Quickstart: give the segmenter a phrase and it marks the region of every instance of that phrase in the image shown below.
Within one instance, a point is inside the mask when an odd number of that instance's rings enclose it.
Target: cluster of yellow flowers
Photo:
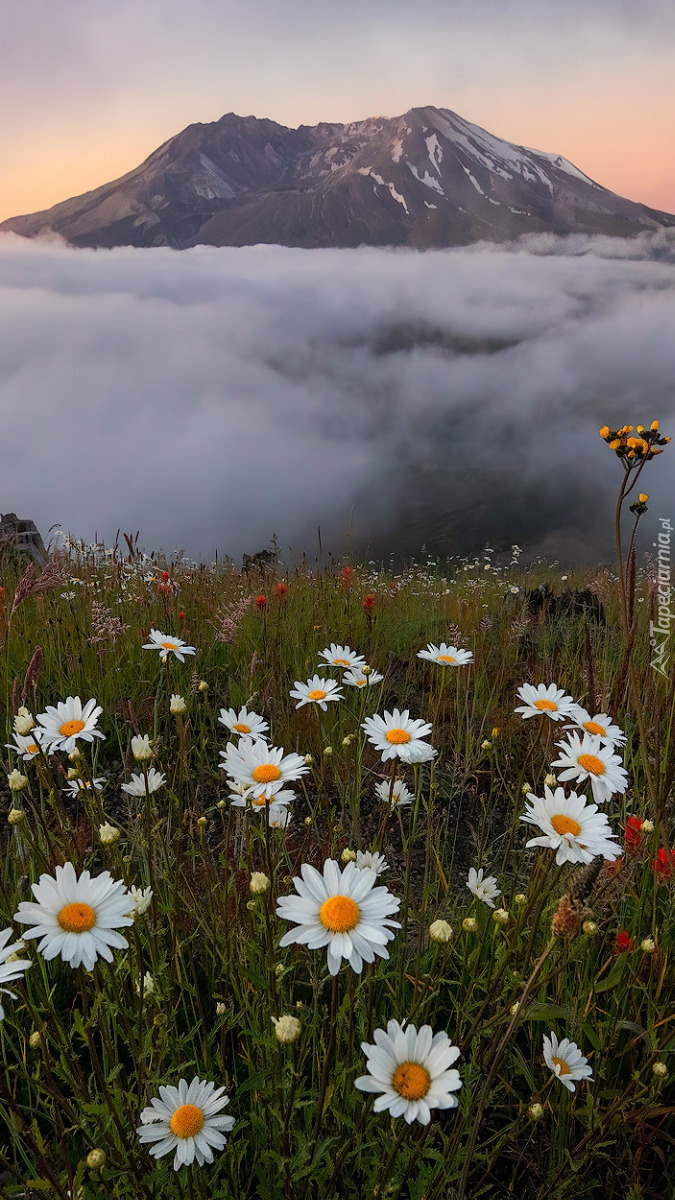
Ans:
[[[628,469],[644,460],[649,460],[663,452],[660,448],[672,441],[670,437],[659,437],[659,421],[654,419],[648,431],[641,425],[625,425],[617,430],[612,430],[608,425],[603,425],[599,431],[600,435],[624,462]]]

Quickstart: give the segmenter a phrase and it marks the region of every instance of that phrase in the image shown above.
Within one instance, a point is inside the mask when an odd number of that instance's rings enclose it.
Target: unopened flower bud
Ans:
[[[514,898],[515,904],[521,907],[527,905],[527,895],[523,893],[518,893]]]
[[[544,1107],[539,1103],[533,1103],[528,1108],[528,1114],[531,1120],[538,1121],[544,1116]]]
[[[274,1026],[275,1037],[280,1043],[289,1044],[297,1040],[301,1032],[301,1023],[298,1018],[290,1015],[284,1015],[279,1018],[271,1018]]]
[[[526,795],[532,791],[532,785],[528,782],[524,782],[522,785],[521,790],[524,795]]]
[[[504,908],[498,908],[492,913],[492,918],[497,924],[505,925],[510,921],[509,913]]]
[[[203,693],[208,693],[209,689],[209,685],[206,680],[202,679],[198,685],[198,690]]]
[[[217,807],[220,811],[224,810],[226,806],[226,802],[225,801],[221,799],[222,800],[218,801]]]
[[[13,726],[14,732],[25,737],[35,726],[35,722],[33,716],[26,707],[20,706],[13,722]]]
[[[641,831],[646,833],[653,832],[654,828],[654,822],[648,819],[647,819],[642,822],[641,827]]]
[[[452,928],[448,922],[439,918],[431,924],[429,928],[429,935],[432,940],[441,943],[446,943],[450,942],[453,936],[453,932]]]
[[[42,1035],[40,1031],[36,1030],[32,1032],[29,1038],[29,1045],[31,1049],[37,1049],[41,1045],[42,1041]]]
[[[548,773],[545,777],[544,784],[551,788],[556,787],[558,782],[556,776],[552,773]]]
[[[491,737],[492,739],[496,739],[499,735],[500,732],[499,727],[493,727],[491,731]]]
[[[8,823],[11,825],[17,825],[23,821],[26,815],[25,810],[17,808],[11,808],[8,814]]]
[[[367,677],[372,673],[373,669],[371,666],[366,664],[361,669],[361,674]]]
[[[324,747],[323,752],[324,756],[328,757],[332,755],[333,754],[333,750],[332,746],[329,745]]]
[[[86,1161],[89,1169],[98,1169],[104,1165],[106,1158],[105,1152],[101,1149],[95,1148],[88,1153]]]
[[[490,749],[492,746],[492,742],[488,740],[484,740],[481,744],[481,749],[486,750]]]
[[[99,826],[98,834],[102,844],[107,845],[115,844],[120,838],[121,832],[119,828],[115,827],[108,823],[104,823]]]
[[[311,816],[307,816],[304,820],[304,824],[307,826],[311,826],[313,822],[313,820]]]
[[[275,967],[275,973],[279,978],[284,974],[285,968],[283,963],[277,963]]]
[[[520,1008],[520,1002],[516,1001],[510,1007],[510,1014],[514,1017]]]
[[[187,706],[183,696],[179,694],[172,694],[170,701],[170,712],[174,715],[183,715],[187,710]]]
[[[462,927],[464,931],[473,933],[478,931],[479,926],[477,918],[472,917],[463,918]]]
[[[256,902],[253,900],[248,900],[246,906],[249,911],[254,911],[257,907]]]
[[[313,756],[311,754],[307,754],[304,759],[305,765],[311,767],[314,762]]]
[[[658,1078],[666,1078],[668,1073],[667,1067],[665,1063],[660,1061],[658,1061],[652,1064],[652,1074]]]
[[[12,792],[18,792],[24,789],[28,783],[28,778],[17,769],[13,769],[9,774],[7,778],[8,786]]]
[[[582,929],[585,934],[592,936],[598,933],[598,927],[597,923],[591,920],[587,920],[583,922]]]
[[[67,772],[67,780],[78,780],[81,776],[80,770],[77,768],[69,768]]]
[[[349,848],[345,848],[341,854],[341,862],[347,863],[355,861],[357,856],[354,850]]]
[[[254,872],[251,874],[250,885],[249,883],[250,891],[254,894],[261,894],[267,891],[270,885],[270,880],[268,876],[261,872]]]
[[[216,1002],[216,1015],[221,1016],[225,1015],[226,1011],[226,1005],[223,1001]]]
[[[204,816],[200,816],[197,820],[197,826],[203,830],[207,826],[208,822],[207,818]]]
[[[656,948],[656,942],[651,938],[646,938],[641,941],[640,945],[640,949],[644,952],[650,954],[654,952]]]
[[[153,756],[153,749],[150,740],[149,735],[138,735],[131,738],[131,748],[133,756],[136,761],[147,761]]]

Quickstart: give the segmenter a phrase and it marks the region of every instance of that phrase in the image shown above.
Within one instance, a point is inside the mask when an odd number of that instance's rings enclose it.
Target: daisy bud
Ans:
[[[197,821],[197,825],[200,829],[204,829],[208,823],[206,816],[200,816]]]
[[[35,726],[35,722],[33,716],[26,707],[20,706],[13,722],[13,726],[14,732],[24,736],[28,734]]]
[[[216,1007],[216,1015],[221,1016],[225,1015],[226,1011],[226,1006],[224,1002],[217,1002]]]
[[[311,816],[307,816],[304,820],[304,825],[308,826],[312,825],[313,821]]]
[[[29,1047],[32,1049],[37,1049],[41,1045],[42,1041],[42,1035],[39,1031],[35,1030],[29,1037]]]
[[[651,938],[646,938],[641,941],[640,945],[640,949],[644,952],[650,954],[654,952],[656,948],[656,942]]]
[[[366,664],[361,670],[361,673],[365,676],[371,675],[373,668]]]
[[[314,762],[313,756],[311,754],[307,754],[304,759],[305,765],[311,767]]]
[[[555,775],[549,772],[545,777],[544,781],[546,785],[552,788],[557,786],[557,779]]]
[[[224,810],[226,806],[226,802],[224,800],[220,800],[217,805],[218,809],[222,812]]]
[[[80,770],[77,768],[69,768],[67,774],[67,780],[76,780],[81,777]]]
[[[544,1116],[544,1107],[539,1103],[533,1103],[528,1108],[528,1114],[531,1120],[538,1121]]]
[[[527,905],[527,895],[523,893],[518,893],[514,898],[515,904],[521,907]]]
[[[254,894],[261,894],[267,891],[270,885],[270,879],[266,874],[259,872],[254,872],[251,874],[250,885],[249,883],[250,891]]]
[[[86,1161],[89,1169],[98,1169],[104,1165],[106,1158],[105,1152],[101,1149],[95,1148],[88,1153]]]
[[[110,845],[114,844],[119,840],[121,833],[120,829],[115,827],[108,823],[104,823],[99,826],[98,834],[103,845]]]
[[[136,761],[147,761],[153,756],[153,750],[150,741],[149,735],[138,735],[131,738],[131,748],[133,756]]]
[[[440,919],[433,922],[429,928],[429,935],[432,940],[439,943],[446,943],[450,942],[453,936],[453,930],[447,921]]]
[[[504,908],[499,908],[494,911],[491,918],[497,923],[501,925],[506,925],[510,919],[509,914]]]
[[[351,735],[348,735],[342,739],[342,745],[345,747],[349,747],[351,744],[352,739]]]
[[[464,931],[473,933],[478,931],[479,926],[476,918],[468,917],[463,919],[462,923],[462,927]]]
[[[500,732],[499,727],[493,727],[491,731],[491,738],[494,739],[498,737]]]
[[[585,934],[592,936],[598,933],[598,926],[596,922],[589,920],[583,921],[582,929]]]
[[[642,822],[641,827],[641,831],[646,833],[653,832],[654,828],[654,824],[652,820],[647,819]]]
[[[342,852],[341,857],[341,861],[345,863],[345,864],[352,861],[355,861],[357,856],[355,851],[349,848],[345,848]]]
[[[257,906],[255,901],[253,900],[249,900],[246,905],[246,906],[249,911],[253,911],[255,910]]]
[[[510,1014],[514,1017],[520,1008],[520,1002],[516,1001],[510,1007]]]
[[[668,1072],[666,1064],[660,1061],[658,1061],[652,1064],[652,1074],[658,1078],[666,1078]]]
[[[492,742],[488,740],[484,740],[481,744],[481,749],[486,750],[490,749],[492,746]]]
[[[28,783],[28,778],[17,769],[13,769],[9,774],[7,778],[8,786],[12,792],[18,792],[24,789]]]
[[[198,690],[203,693],[208,693],[209,689],[209,685],[206,680],[202,679],[198,685]]]
[[[277,977],[281,977],[285,970],[283,963],[278,963],[275,967],[275,973]]]
[[[23,809],[13,808],[8,812],[8,823],[11,825],[17,825],[25,819],[25,812]]]
[[[532,791],[532,785],[528,782],[524,782],[521,788],[522,794],[526,795]]]
[[[290,1015],[284,1015],[279,1018],[271,1018],[274,1026],[275,1037],[280,1043],[287,1044],[293,1043],[300,1036],[301,1030],[301,1023],[297,1018]]]
[[[81,751],[76,745],[68,755],[68,761],[76,762],[82,755]]]
[[[187,710],[187,706],[183,696],[179,694],[172,694],[170,701],[170,712],[174,715],[183,715]]]
[[[331,745],[324,747],[323,754],[327,757],[332,755],[333,753],[333,749]]]

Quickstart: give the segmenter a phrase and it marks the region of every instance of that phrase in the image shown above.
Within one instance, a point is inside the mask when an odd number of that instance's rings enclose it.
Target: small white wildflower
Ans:
[[[26,735],[35,727],[35,721],[33,716],[27,708],[20,706],[17,714],[14,718],[13,727],[14,732],[22,736]]]
[[[187,706],[184,697],[179,694],[172,694],[170,702],[170,712],[174,715],[183,715],[187,710]]]
[[[114,844],[119,840],[121,833],[120,829],[108,823],[104,823],[99,826],[98,834],[103,845],[110,845]]]
[[[441,943],[446,943],[450,942],[453,936],[453,932],[452,928],[447,921],[440,919],[433,922],[429,928],[429,935],[432,940]]]
[[[149,887],[142,889],[135,886],[130,887],[130,894],[133,901],[133,908],[129,914],[135,917],[143,915],[149,908],[151,904],[153,896],[153,890]]]
[[[136,761],[147,761],[153,756],[153,749],[151,744],[149,735],[138,735],[131,738],[131,748],[133,756]]]
[[[376,852],[365,852],[357,851],[355,860],[357,868],[362,868],[373,869],[378,876],[390,868],[383,855]]]

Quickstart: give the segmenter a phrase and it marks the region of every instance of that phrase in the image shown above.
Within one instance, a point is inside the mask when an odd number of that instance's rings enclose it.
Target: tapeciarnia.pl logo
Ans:
[[[672,622],[675,618],[675,614],[671,608],[672,587],[671,580],[671,545],[672,525],[669,518],[659,518],[660,530],[657,540],[653,544],[657,551],[657,559],[656,620],[650,621],[650,643],[652,655],[650,666],[668,679],[669,642]]]

